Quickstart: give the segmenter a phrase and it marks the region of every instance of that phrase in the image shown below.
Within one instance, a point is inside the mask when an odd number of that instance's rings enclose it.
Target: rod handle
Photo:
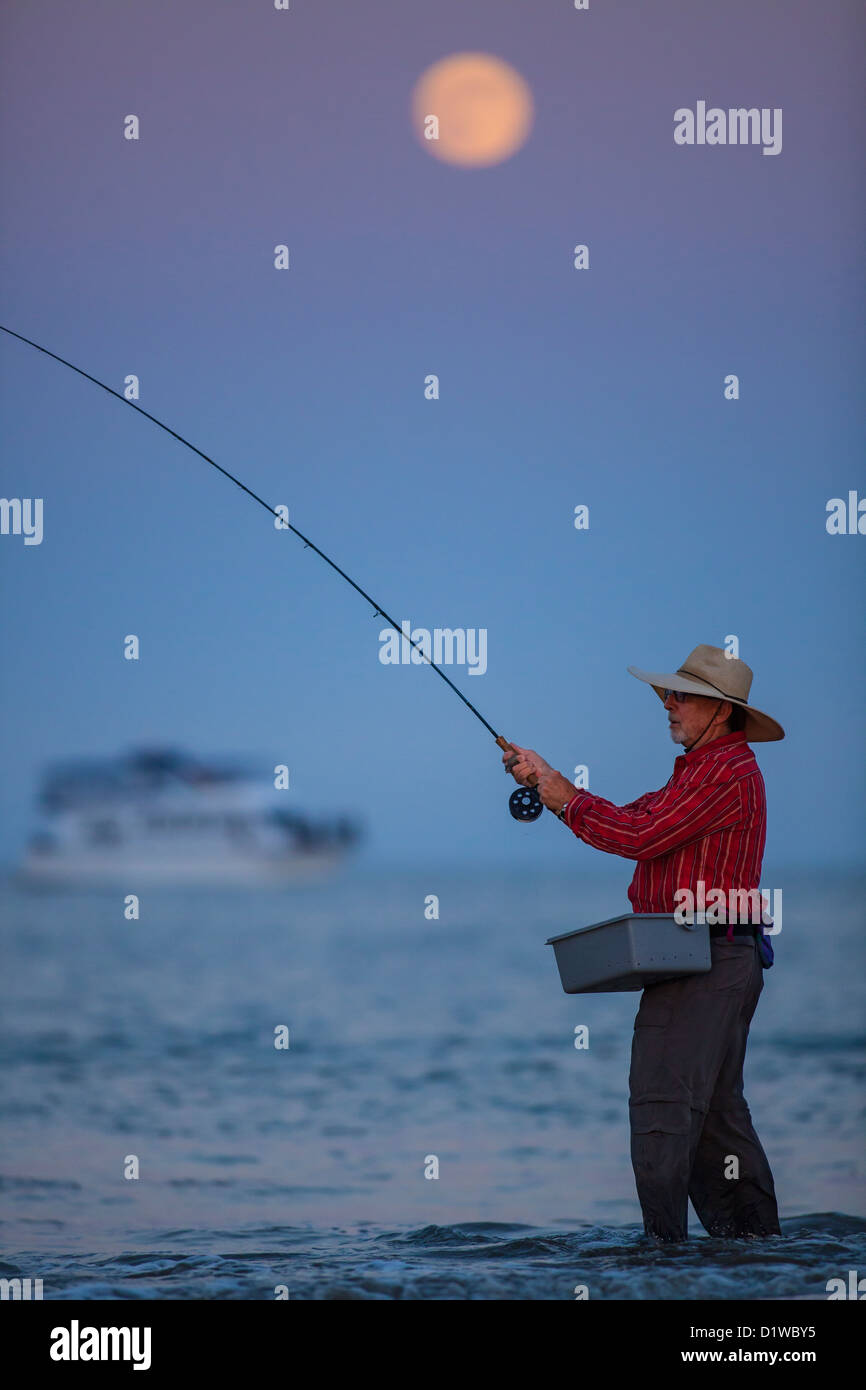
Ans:
[[[496,741],[497,745],[505,752],[517,752],[513,745],[503,736],[497,736]],[[526,785],[533,787],[537,787],[537,777],[533,773]]]

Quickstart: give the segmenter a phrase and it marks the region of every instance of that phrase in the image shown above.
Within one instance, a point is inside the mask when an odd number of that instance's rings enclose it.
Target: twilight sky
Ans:
[[[785,742],[755,747],[767,782],[770,822],[766,866],[852,862],[862,842],[864,741],[863,536],[826,533],[828,499],[866,493],[864,413],[862,6],[842,0],[697,4],[487,0],[294,0],[285,12],[264,1],[7,1],[0,17],[0,133],[4,194],[1,321],[121,390],[128,373],[140,377],[140,403],[275,503],[395,616],[416,626],[487,629],[487,672],[448,671],[493,725],[564,770],[588,764],[591,789],[622,803],[666,782],[674,755],[661,705],[625,668],[675,669],[696,644],[735,636],[756,675],[751,698],[786,726]],[[45,761],[164,742],[202,753],[241,752],[289,765],[298,805],[367,811],[371,861],[606,864],[552,821],[520,828],[506,815],[507,783],[492,739],[429,669],[380,664],[380,619],[314,555],[214,471],[134,412],[29,347],[1,334],[3,497],[44,499],[43,543],[1,535],[3,762],[0,858],[14,861],[27,831],[36,776]],[[462,52],[490,54],[513,67],[530,90],[534,120],[520,149],[493,166],[461,167],[432,156],[412,125],[412,90],[431,65]],[[698,105],[782,109],[783,147],[676,145],[673,112]],[[122,660],[126,633],[141,637],[141,661]],[[573,268],[575,245],[589,246],[589,269]],[[274,247],[289,246],[289,270],[274,268]],[[127,115],[138,115],[140,139],[123,138]],[[739,376],[739,400],[723,397],[729,373]],[[577,505],[589,507],[589,529],[573,527]],[[439,400],[424,398],[428,375],[439,376]]]

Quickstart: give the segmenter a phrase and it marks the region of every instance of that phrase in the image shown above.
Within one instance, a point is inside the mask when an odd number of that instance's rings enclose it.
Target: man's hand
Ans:
[[[537,791],[543,804],[558,813],[564,804],[575,796],[576,790],[572,782],[554,769],[539,755],[532,750],[523,748],[515,743],[511,745],[516,752],[505,752],[502,759],[506,772],[509,772],[520,785],[529,785],[532,777],[537,778]]]

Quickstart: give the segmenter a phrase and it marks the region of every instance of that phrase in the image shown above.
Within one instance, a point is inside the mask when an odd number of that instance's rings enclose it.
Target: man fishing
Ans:
[[[647,1233],[665,1241],[686,1238],[688,1196],[707,1230],[714,1235],[780,1234],[772,1177],[742,1094],[742,1072],[749,1024],[762,988],[761,968],[772,963],[772,948],[759,933],[735,930],[733,921],[728,928],[711,929],[712,969],[705,973],[645,988],[635,1025],[630,1081],[631,1153]],[[638,861],[629,894],[635,913],[674,912],[677,889],[700,890],[758,890],[766,826],[764,783],[748,742],[782,739],[785,731],[773,719],[748,705],[752,670],[717,647],[699,645],[674,675],[648,674],[630,667],[631,674],[653,685],[668,711],[671,737],[686,747],[665,787],[621,808],[581,790],[532,751],[507,742],[411,637],[410,643],[503,748],[505,766],[524,787],[536,786],[541,802],[521,793],[511,813],[518,819],[532,820],[543,804],[556,812],[576,836],[597,848]],[[397,632],[398,623],[326,553],[241,480],[175,430],[95,376],[1,323],[0,330],[82,376],[175,438],[247,494],[342,577]]]
[[[635,1021],[629,1077],[631,1156],[646,1234],[662,1242],[686,1240],[688,1198],[709,1235],[727,1237],[781,1234],[772,1174],[743,1095],[743,1069],[749,1026],[763,986],[762,969],[772,964],[772,948],[759,926],[736,923],[729,915],[726,925],[711,926],[711,971],[645,987]],[[502,756],[505,768],[522,786],[537,781],[537,793],[577,837],[596,849],[638,861],[628,893],[634,913],[672,913],[682,904],[676,890],[689,889],[700,900],[713,889],[729,890],[758,890],[766,835],[766,804],[763,778],[749,742],[782,740],[785,732],[776,721],[747,703],[753,675],[749,666],[717,647],[698,645],[674,674],[648,673],[630,666],[629,673],[654,687],[667,712],[671,739],[684,748],[665,787],[621,807],[574,785],[531,750],[515,745]]]
[[[742,1067],[749,1024],[763,986],[762,967],[771,965],[771,946],[759,931],[734,931],[734,923],[712,928],[712,970],[645,988],[635,1025],[630,1077],[631,1156],[647,1233],[663,1241],[687,1238],[688,1196],[712,1236],[780,1234],[773,1179],[742,1094]],[[715,646],[697,646],[673,677],[627,669],[651,685],[669,713],[670,737],[686,748],[666,786],[622,807],[580,790],[530,749],[507,742],[429,656],[423,657],[505,751],[505,767],[525,788],[537,784],[537,794],[519,795],[512,816],[531,821],[545,805],[588,845],[638,862],[628,892],[634,912],[674,912],[676,890],[705,891],[758,890],[766,827],[765,787],[749,743],[786,737],[780,723],[748,705],[753,671]],[[248,495],[351,585],[397,631],[396,620],[330,557],[239,478],[157,417],[64,357],[0,323],[0,330],[85,378],[171,435]]]

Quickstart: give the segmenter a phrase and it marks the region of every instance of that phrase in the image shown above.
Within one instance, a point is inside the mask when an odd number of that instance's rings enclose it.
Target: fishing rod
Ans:
[[[0,325],[0,330],[25,343],[75,372],[134,409],[188,448],[226,477],[278,520],[282,529],[288,529],[317,554],[373,607],[375,616],[383,616],[395,631],[403,631],[383,607],[378,603],[322,550],[249,487],[184,437],[138,405],[91,374],[41,345],[7,327]],[[537,779],[533,773],[529,785],[519,787],[509,797],[509,810],[516,820],[529,822],[537,820],[544,808],[537,791]],[[420,652],[423,659],[447,684],[490,733],[503,751],[516,753],[517,749],[495,730],[444,672],[411,637],[403,633],[410,645]]]

